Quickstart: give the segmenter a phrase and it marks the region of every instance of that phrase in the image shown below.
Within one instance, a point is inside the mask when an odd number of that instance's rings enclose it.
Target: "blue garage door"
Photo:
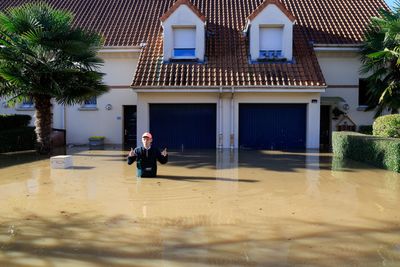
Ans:
[[[216,148],[216,104],[150,104],[150,130],[154,137],[154,144],[161,148],[165,147],[175,149],[183,149]]]
[[[304,149],[306,144],[306,104],[239,104],[239,146],[242,148],[265,149]]]

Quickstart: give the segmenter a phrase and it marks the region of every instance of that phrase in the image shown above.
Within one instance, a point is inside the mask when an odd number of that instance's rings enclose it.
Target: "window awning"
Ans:
[[[329,105],[333,105],[337,104],[341,102],[346,102],[343,98],[339,97],[321,97],[321,101],[320,99],[321,104]]]

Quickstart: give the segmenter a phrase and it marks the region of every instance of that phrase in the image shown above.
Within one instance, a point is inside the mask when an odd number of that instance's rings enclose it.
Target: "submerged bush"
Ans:
[[[14,114],[8,115],[4,114],[0,114],[0,131],[10,129],[25,127],[29,124],[31,120],[31,116],[29,115]]]
[[[33,127],[22,127],[24,128],[19,128],[0,131],[0,153],[7,152],[27,150],[33,150],[35,145],[36,135]]]
[[[367,135],[351,132],[333,132],[332,143],[334,156],[340,158],[347,158],[371,164],[376,166],[382,168],[398,172],[400,172],[400,140],[392,138],[385,138]]]

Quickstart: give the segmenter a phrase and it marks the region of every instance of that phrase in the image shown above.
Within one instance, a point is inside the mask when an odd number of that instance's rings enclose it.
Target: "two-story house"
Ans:
[[[358,53],[364,31],[372,16],[377,16],[379,8],[388,8],[383,0],[191,0],[91,0],[47,0],[52,6],[72,11],[75,15],[75,25],[100,32],[105,38],[105,43],[99,54],[105,61],[102,71],[106,73],[104,82],[110,87],[110,91],[96,99],[89,99],[81,105],[71,106],[54,105],[54,127],[67,129],[67,142],[73,144],[85,144],[90,135],[105,135],[107,143],[132,145],[140,140],[140,133],[151,130],[158,146],[178,149],[187,148],[243,148],[288,149],[318,148],[329,143],[331,132],[335,130],[339,119],[331,113],[335,108],[346,112],[351,121],[358,125],[372,125],[374,112],[365,112],[365,89],[359,71],[361,65]],[[31,104],[28,100],[15,108],[8,107],[2,99],[0,113],[33,113]],[[0,9],[22,4],[27,0],[5,0],[0,2]]]

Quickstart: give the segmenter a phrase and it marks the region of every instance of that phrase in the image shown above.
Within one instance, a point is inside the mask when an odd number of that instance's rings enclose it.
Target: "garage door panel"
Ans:
[[[243,148],[268,149],[299,149],[305,148],[306,138],[306,104],[239,104],[239,146]]]
[[[216,104],[150,104],[150,131],[154,134],[155,138],[154,144],[160,147],[166,147],[174,149],[181,149],[182,147],[186,149],[211,148],[216,148]]]

